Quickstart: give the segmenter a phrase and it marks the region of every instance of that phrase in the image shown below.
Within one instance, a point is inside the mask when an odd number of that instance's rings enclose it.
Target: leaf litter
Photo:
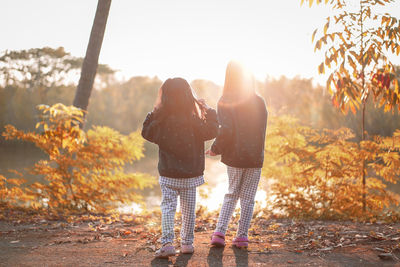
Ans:
[[[250,243],[249,254],[270,254],[280,250],[290,251],[296,254],[307,255],[311,257],[319,257],[340,251],[345,248],[352,247],[356,249],[365,249],[375,254],[377,259],[384,261],[399,261],[400,251],[400,223],[394,223],[387,224],[332,221],[298,221],[290,219],[283,219],[258,217],[253,220],[252,226],[249,230]],[[30,219],[25,222],[19,219],[17,228],[0,231],[1,238],[9,237],[10,243],[20,243],[18,236],[21,232],[54,231],[54,239],[46,246],[78,245],[85,245],[96,242],[133,242],[142,244],[137,250],[145,250],[152,253],[157,249],[161,236],[160,215],[156,213],[145,215],[95,215],[73,216],[61,221],[43,220],[45,219],[35,220]],[[196,221],[195,235],[210,234],[215,229],[216,221],[212,217],[217,214],[198,214]],[[226,236],[233,236],[236,230],[238,217],[234,219]],[[175,232],[180,233],[181,217],[177,216]],[[123,258],[130,256],[126,251],[121,253]],[[31,249],[38,249],[37,245]],[[208,242],[203,242],[206,247]]]

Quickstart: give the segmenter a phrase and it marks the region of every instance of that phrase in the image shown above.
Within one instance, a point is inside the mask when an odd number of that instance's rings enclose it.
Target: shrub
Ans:
[[[65,106],[61,104],[56,104],[50,107],[42,105],[38,107],[42,112],[41,121],[35,126],[43,131],[39,132],[25,132],[18,130],[11,125],[7,125],[3,135],[7,140],[16,139],[32,142],[47,154],[49,158],[36,162],[30,172],[34,174],[43,176],[47,183],[36,182],[26,188],[24,193],[32,197],[31,206],[48,208],[57,211],[65,210],[72,211],[86,211],[101,212],[110,211],[122,203],[142,201],[140,195],[134,192],[134,189],[142,189],[146,187],[151,187],[155,181],[148,175],[140,173],[124,173],[124,164],[138,160],[143,157],[143,140],[138,132],[134,132],[127,136],[121,134],[113,129],[106,127],[95,126],[86,133],[79,127],[84,115],[83,111],[72,106]]]
[[[394,183],[399,179],[400,171],[400,162],[399,158],[400,144],[398,140],[400,131],[396,132],[394,136],[386,138],[378,137],[371,141],[363,141],[359,144],[350,140],[355,136],[351,130],[346,128],[335,130],[318,130],[305,126],[300,125],[293,117],[273,118],[273,122],[269,127],[265,153],[266,162],[263,169],[264,176],[275,179],[272,189],[273,201],[273,209],[281,210],[290,217],[303,218],[338,219],[352,219],[382,215],[384,211],[399,203],[397,195],[387,190],[384,181]],[[362,165],[363,160],[367,161],[366,178],[367,211],[363,213],[362,197],[364,193],[360,178],[363,170]]]

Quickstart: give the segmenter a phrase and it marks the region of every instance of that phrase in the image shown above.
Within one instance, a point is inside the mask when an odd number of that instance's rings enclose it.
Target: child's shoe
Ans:
[[[174,246],[170,244],[172,243],[168,243],[155,252],[155,257],[158,258],[164,259],[168,259],[169,256],[175,256],[176,254],[176,252]]]
[[[233,241],[233,245],[237,247],[238,248],[246,248],[248,247],[248,243],[249,241],[247,237],[236,237]]]
[[[184,254],[190,254],[194,253],[194,246],[191,244],[182,244],[181,247],[181,253]]]
[[[218,247],[224,247],[225,245],[225,235],[223,233],[219,232],[214,232],[212,235],[211,241],[211,245]]]

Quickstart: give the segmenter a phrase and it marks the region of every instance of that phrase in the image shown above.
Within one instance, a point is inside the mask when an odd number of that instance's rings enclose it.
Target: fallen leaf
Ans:
[[[269,225],[268,229],[273,231],[277,230],[280,226],[279,224],[272,224],[274,225]]]
[[[380,240],[386,240],[387,238],[381,233],[375,233],[374,231],[370,231],[370,232],[369,236],[375,239]]]
[[[145,230],[142,228],[138,228],[133,231],[138,234],[139,234],[143,232]]]
[[[355,237],[356,238],[360,239],[362,238],[366,238],[369,236],[356,234]]]
[[[58,244],[71,243],[71,240],[58,240],[54,241],[54,244]]]
[[[320,251],[328,251],[333,250],[333,247],[324,247],[326,248],[317,249]]]
[[[378,255],[380,259],[385,260],[394,260],[394,257],[392,253],[382,253]]]
[[[130,235],[132,232],[129,230],[127,230],[123,232],[123,235]]]
[[[329,247],[335,244],[333,243],[329,240],[328,241],[327,239],[322,242],[325,246],[327,246]]]
[[[13,240],[15,241],[10,241],[10,243],[14,244],[15,243],[19,243],[21,241],[19,240]]]

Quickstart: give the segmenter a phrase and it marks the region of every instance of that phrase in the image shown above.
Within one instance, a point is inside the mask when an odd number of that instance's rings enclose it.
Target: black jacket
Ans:
[[[211,148],[214,153],[221,154],[221,161],[227,165],[232,167],[243,168],[262,168],[264,157],[264,149],[267,121],[268,114],[264,100],[259,95],[254,96],[240,104],[234,105],[224,104],[220,101],[218,105],[218,118],[220,125],[218,135]]]
[[[158,169],[161,176],[173,178],[190,178],[199,176],[203,174],[205,166],[204,145],[205,141],[216,137],[218,129],[218,123],[215,109],[207,109],[204,121],[196,116],[184,115],[186,114],[165,116],[156,112],[152,112],[148,114],[143,124],[142,135],[145,139],[158,145],[159,147],[159,158]]]

